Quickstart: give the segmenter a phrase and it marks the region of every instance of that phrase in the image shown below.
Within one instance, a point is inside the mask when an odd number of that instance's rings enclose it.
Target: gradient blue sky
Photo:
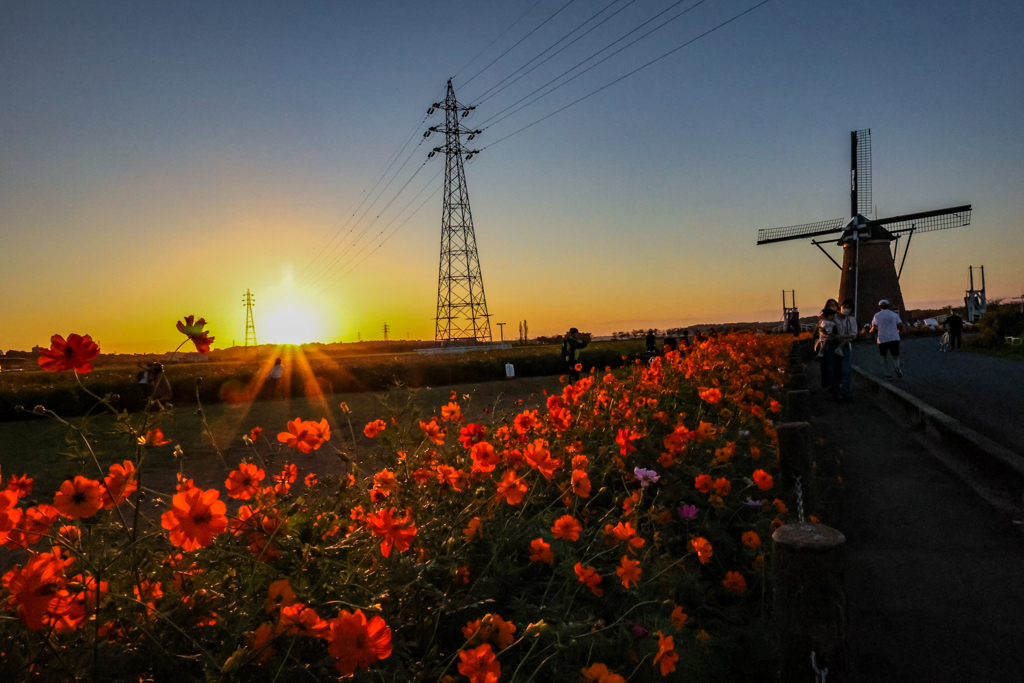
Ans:
[[[385,321],[395,337],[430,338],[433,333],[441,204],[439,194],[357,269],[328,290],[298,288],[302,273],[343,223],[383,165],[419,123],[453,74],[459,99],[469,102],[611,0],[578,0],[465,87],[468,78],[565,2],[543,0],[481,57],[459,70],[537,0],[502,2],[0,2],[0,315],[0,348],[28,348],[55,333],[90,333],[110,351],[165,351],[179,342],[173,322],[187,314],[206,316],[220,346],[243,339],[242,293],[254,290],[259,341],[379,339]],[[739,20],[574,107],[488,149],[466,166],[488,303],[495,322],[528,319],[532,334],[559,333],[571,325],[600,334],[641,326],[779,318],[781,289],[794,289],[806,313],[837,291],[838,270],[808,243],[755,246],[756,229],[847,216],[849,130],[873,130],[875,203],[881,216],[973,202],[973,226],[915,237],[902,284],[908,305],[957,303],[967,285],[967,265],[985,265],[990,296],[1019,296],[1024,289],[1024,182],[1024,3],[1012,2],[773,0]],[[483,147],[755,4],[755,0],[706,0],[690,13],[522,112],[488,129],[476,142]],[[479,108],[468,123],[474,125],[671,4],[673,0],[636,0],[615,18]],[[435,158],[363,238],[368,239],[420,190],[444,162]],[[431,142],[423,143],[369,218],[425,158]]]

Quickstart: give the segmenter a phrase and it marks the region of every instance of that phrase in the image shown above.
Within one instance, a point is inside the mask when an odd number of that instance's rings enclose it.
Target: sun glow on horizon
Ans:
[[[320,317],[311,309],[299,304],[291,303],[268,311],[264,319],[257,324],[257,328],[260,333],[259,342],[264,343],[287,344],[301,344],[320,341],[324,341],[323,337],[324,331]]]

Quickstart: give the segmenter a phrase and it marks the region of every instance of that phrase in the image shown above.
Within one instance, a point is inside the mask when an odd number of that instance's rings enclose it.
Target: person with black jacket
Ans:
[[[562,348],[562,355],[565,362],[570,380],[574,382],[579,380],[580,374],[577,365],[579,364],[580,350],[587,346],[587,340],[580,335],[578,329],[574,327],[569,330],[563,341]]]
[[[950,348],[960,349],[962,342],[963,322],[962,318],[955,313],[952,313],[944,320],[943,325],[947,330],[949,334],[950,344]]]

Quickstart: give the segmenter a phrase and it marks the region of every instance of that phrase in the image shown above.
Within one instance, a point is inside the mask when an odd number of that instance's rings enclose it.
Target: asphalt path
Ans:
[[[1024,457],[1024,362],[959,351],[940,352],[938,336],[902,340],[900,346],[904,379],[894,381],[897,386],[957,420]],[[871,374],[883,378],[884,370],[875,342],[854,345],[854,363]]]

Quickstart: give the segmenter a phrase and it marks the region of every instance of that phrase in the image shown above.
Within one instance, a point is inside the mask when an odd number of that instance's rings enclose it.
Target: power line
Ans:
[[[631,5],[636,0],[631,0],[607,17],[555,52],[522,74],[492,93],[498,86],[524,69],[595,18],[620,1],[621,0],[614,0],[543,51],[482,93],[473,100],[473,104],[482,104],[530,73],[605,23]]]
[[[569,0],[546,19],[528,33],[522,38],[502,53],[483,68],[471,77],[464,83],[459,87],[464,87],[474,80],[478,76],[503,57],[542,27],[563,10],[576,0]]]
[[[546,83],[490,117],[478,125],[482,126],[492,121],[497,122],[507,117],[497,118],[502,114],[563,77],[657,19],[686,0],[678,0],[676,2],[614,41],[560,74]],[[534,103],[611,58],[700,5],[708,0],[698,0],[697,2],[619,49],[580,72],[510,113],[509,116]]]
[[[484,53],[528,14],[543,0],[537,0],[529,9],[507,27],[483,49],[479,52],[468,62],[455,73],[453,77],[454,78],[471,64]]]
[[[648,62],[601,87],[509,134],[492,143],[483,149],[489,148],[555,115],[596,94],[663,59],[725,26],[771,1],[772,0],[762,0],[762,1],[699,35]]]

